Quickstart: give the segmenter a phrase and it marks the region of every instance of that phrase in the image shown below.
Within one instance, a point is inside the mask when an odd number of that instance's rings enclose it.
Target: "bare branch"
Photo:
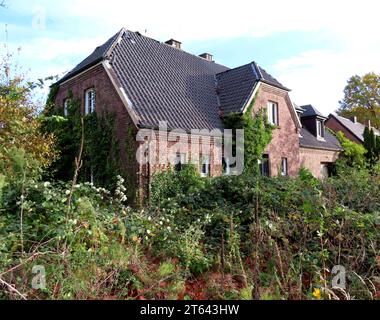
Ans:
[[[21,293],[15,288],[10,284],[6,282],[2,279],[0,277],[0,284],[4,285],[5,286],[10,290],[8,291],[15,293],[20,296],[23,300],[27,300],[26,296],[25,295]]]

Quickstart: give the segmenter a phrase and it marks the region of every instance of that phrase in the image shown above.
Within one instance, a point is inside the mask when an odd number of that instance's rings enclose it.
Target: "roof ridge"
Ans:
[[[189,52],[169,45],[164,42],[158,40],[148,36],[142,34],[138,31],[131,31],[127,29],[124,29],[128,32],[130,32],[138,35],[139,36],[144,37],[150,40],[152,40],[160,44],[165,45],[170,48],[186,54],[197,58],[209,63],[212,63],[218,65],[222,67],[228,68],[230,71],[230,68],[226,66],[221,64],[214,61],[210,61],[203,58],[198,55]]]
[[[229,69],[222,72],[217,73],[216,76],[221,75],[225,73],[232,72],[240,68],[242,68],[246,67],[252,63],[248,63],[234,68],[227,68]]]
[[[117,36],[113,42],[111,43],[109,47],[105,52],[103,56],[103,59],[107,59],[112,53],[113,50],[118,43],[119,43],[121,37],[125,36],[123,35],[129,31],[123,27],[120,31],[113,36],[114,38],[117,34]],[[112,39],[112,38],[113,37],[109,38]],[[109,41],[108,39],[107,41]]]
[[[260,66],[254,61],[252,61],[252,63],[254,66],[259,76],[259,79],[257,80],[261,80],[260,81],[264,79],[264,78],[262,74]]]

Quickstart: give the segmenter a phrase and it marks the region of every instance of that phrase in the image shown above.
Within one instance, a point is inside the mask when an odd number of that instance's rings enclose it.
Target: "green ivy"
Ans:
[[[265,113],[263,109],[253,115],[253,110],[257,95],[255,96],[244,114],[235,112],[229,114],[224,117],[224,122],[225,128],[232,129],[236,133],[236,129],[244,129],[244,147],[245,167],[244,172],[258,174],[259,170],[258,162],[262,159],[262,156],[267,146],[272,139],[272,135],[274,127],[269,124],[266,120]]]
[[[119,141],[116,136],[115,131],[115,116],[106,112],[100,115],[97,112],[84,116],[84,146],[82,159],[83,163],[79,175],[79,182],[90,181],[92,174],[95,185],[111,189],[115,189],[117,175],[126,176],[122,169],[120,162],[120,152]],[[81,104],[79,98],[74,98],[71,92],[69,94],[70,102],[68,106],[68,116],[63,118],[63,109],[48,103],[46,108],[43,131],[53,133],[57,138],[56,146],[59,151],[60,155],[59,159],[53,163],[45,178],[56,179],[63,181],[68,181],[72,179],[75,168],[75,160],[79,152],[82,132],[81,121],[82,116],[81,111]],[[55,89],[52,88],[49,98],[53,99]]]

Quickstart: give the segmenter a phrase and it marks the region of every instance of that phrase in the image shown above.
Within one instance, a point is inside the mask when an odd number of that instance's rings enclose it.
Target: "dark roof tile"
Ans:
[[[320,140],[311,133],[307,130],[307,129],[303,128],[301,129],[300,146],[302,147],[327,150],[341,151],[342,149],[339,142],[335,136],[328,131],[326,129],[324,140]]]
[[[327,119],[326,118],[326,117],[313,106],[311,105],[306,105],[304,106],[299,107],[304,110],[301,116],[302,117],[310,117],[315,116]]]

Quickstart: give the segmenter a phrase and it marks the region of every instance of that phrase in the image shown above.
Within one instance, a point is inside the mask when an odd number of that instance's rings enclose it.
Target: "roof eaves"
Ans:
[[[260,81],[256,81],[256,82],[246,100],[239,111],[240,113],[244,113],[247,109],[250,103],[256,94],[260,86]]]
[[[317,150],[321,150],[336,151],[343,151],[343,149],[342,148],[322,147],[312,146],[304,144],[300,141],[300,147],[305,148]]]
[[[74,72],[66,74],[66,75],[57,81],[53,84],[50,86],[59,85],[63,83],[66,82],[76,76],[82,73],[86,70],[95,66],[104,60],[104,58],[102,57],[100,57],[87,65],[81,68],[80,68]]]

